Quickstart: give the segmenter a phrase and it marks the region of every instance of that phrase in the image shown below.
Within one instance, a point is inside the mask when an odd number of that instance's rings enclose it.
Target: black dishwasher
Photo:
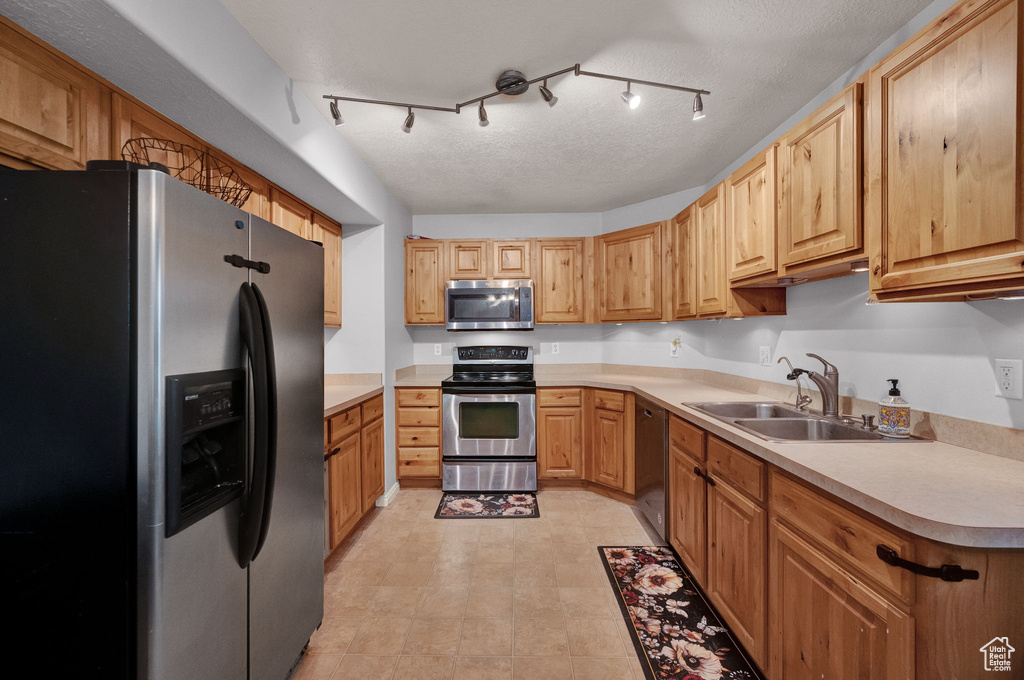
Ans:
[[[666,539],[667,434],[667,418],[665,409],[657,406],[648,400],[638,397],[635,403],[635,475],[636,495],[638,507],[661,538]]]

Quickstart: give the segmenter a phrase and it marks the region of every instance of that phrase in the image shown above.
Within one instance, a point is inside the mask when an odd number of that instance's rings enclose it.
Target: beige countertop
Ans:
[[[326,385],[324,392],[324,418],[329,417],[378,394],[383,393],[384,387],[380,385],[360,384],[350,385]]]
[[[595,373],[538,373],[537,386],[582,386],[634,391],[711,433],[911,533],[937,541],[966,546],[994,548],[1024,548],[1024,463],[940,442],[920,443],[771,443],[687,407],[685,403],[725,401],[766,401],[763,396],[690,380],[605,372]],[[422,374],[397,380],[396,387],[438,387],[445,374]]]

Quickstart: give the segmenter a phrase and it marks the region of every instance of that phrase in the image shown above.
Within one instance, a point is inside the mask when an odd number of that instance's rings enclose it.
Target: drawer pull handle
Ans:
[[[329,451],[327,457],[329,458],[337,454],[341,451],[341,447],[339,446],[334,448]]]
[[[876,549],[876,554],[881,560],[889,565],[909,570],[913,573],[929,577],[938,578],[944,581],[953,582],[960,582],[964,580],[979,580],[979,572],[975,570],[964,569],[958,565],[947,564],[940,567],[929,567],[912,562],[899,557],[895,549],[880,543]]]
[[[714,486],[716,485],[716,481],[707,474],[703,473],[698,466],[694,466],[693,470],[696,475],[701,478],[705,480],[709,485]]]

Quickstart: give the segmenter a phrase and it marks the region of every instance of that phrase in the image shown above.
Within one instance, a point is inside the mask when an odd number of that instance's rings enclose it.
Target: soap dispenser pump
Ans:
[[[901,397],[901,393],[898,387],[898,379],[887,379],[892,385],[887,397],[879,401],[879,417],[878,432],[886,436],[896,438],[909,438],[910,432],[910,404]]]

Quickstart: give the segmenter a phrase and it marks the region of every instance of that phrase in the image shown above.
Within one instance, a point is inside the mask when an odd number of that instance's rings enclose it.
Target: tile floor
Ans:
[[[305,660],[293,678],[301,680],[643,680],[643,672],[596,549],[600,545],[652,544],[652,538],[633,508],[587,491],[559,490],[539,492],[540,519],[437,520],[433,516],[442,492],[425,490],[402,490],[390,506],[381,508],[333,553],[325,568],[325,619],[311,640]]]

